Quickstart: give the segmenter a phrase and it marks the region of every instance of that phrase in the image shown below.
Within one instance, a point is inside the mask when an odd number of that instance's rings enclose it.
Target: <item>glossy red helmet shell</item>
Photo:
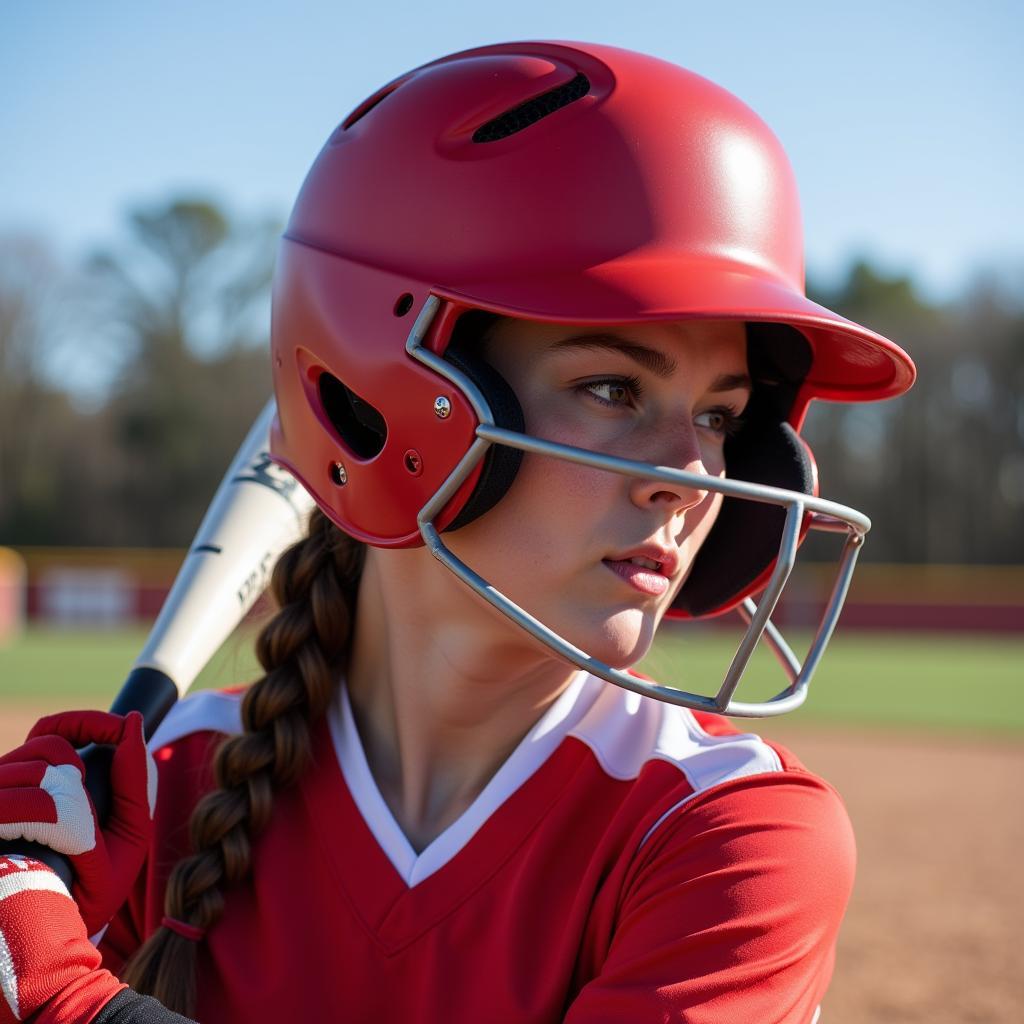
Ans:
[[[794,176],[778,141],[757,115],[730,93],[697,75],[659,59],[603,45],[529,42],[487,46],[442,58],[398,78],[361,104],[333,133],[308,174],[284,234],[274,286],[273,369],[279,416],[272,432],[272,455],[300,479],[324,511],[347,533],[377,546],[407,546],[421,543],[415,517],[471,445],[478,421],[466,397],[404,350],[413,318],[431,294],[444,301],[427,343],[443,354],[458,315],[471,308],[543,321],[602,324],[706,318],[785,323],[802,332],[814,358],[788,419],[798,429],[812,397],[854,401],[891,397],[908,389],[915,374],[910,358],[893,343],[805,298],[802,232]],[[326,372],[382,415],[387,437],[379,451],[360,454],[342,440],[323,404],[320,382]],[[476,481],[469,479],[437,522],[441,529],[462,509]],[[435,414],[438,397],[448,399],[450,416]]]

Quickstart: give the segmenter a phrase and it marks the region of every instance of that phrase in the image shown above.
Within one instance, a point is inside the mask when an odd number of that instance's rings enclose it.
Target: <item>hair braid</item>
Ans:
[[[275,790],[295,784],[310,760],[310,725],[326,712],[349,648],[356,586],[361,572],[364,547],[335,528],[319,510],[313,510],[307,537],[283,553],[274,570],[270,588],[279,610],[259,634],[255,650],[265,673],[246,693],[241,708],[243,732],[222,742],[213,760],[216,787],[199,801],[191,815],[190,830],[194,853],[178,862],[168,880],[165,897],[165,914],[204,931],[217,922],[224,909],[224,888],[245,879],[251,868],[252,840],[269,822]],[[122,975],[137,991],[154,996],[175,1012],[191,1016],[195,1007],[196,943],[161,925],[132,957]]]

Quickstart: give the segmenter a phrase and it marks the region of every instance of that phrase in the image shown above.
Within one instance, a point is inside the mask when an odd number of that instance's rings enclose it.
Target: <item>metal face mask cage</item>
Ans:
[[[490,407],[482,392],[458,367],[426,348],[423,341],[440,306],[440,299],[431,294],[420,311],[406,343],[407,354],[456,386],[470,402],[479,420],[474,441],[442,485],[416,515],[422,539],[433,555],[484,600],[568,662],[624,689],[682,707],[739,717],[771,717],[794,710],[805,702],[809,684],[836,625],[870,520],[855,509],[814,496],[766,485],[708,476],[608,455],[542,439],[496,426]],[[631,477],[695,487],[746,500],[769,503],[787,509],[778,558],[758,604],[746,597],[738,609],[748,625],[716,695],[706,696],[652,682],[613,667],[577,648],[492,586],[456,556],[444,543],[433,522],[493,445],[501,445]],[[770,619],[794,565],[806,516],[810,529],[846,535],[836,579],[809,648],[801,663]],[[790,682],[788,686],[769,700],[747,703],[732,698],[760,637],[764,636]]]

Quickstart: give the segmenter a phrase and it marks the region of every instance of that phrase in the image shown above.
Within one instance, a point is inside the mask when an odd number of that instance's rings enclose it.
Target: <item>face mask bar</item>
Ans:
[[[852,508],[806,494],[749,482],[708,476],[608,455],[541,439],[495,426],[488,402],[473,382],[447,361],[422,346],[423,339],[441,301],[431,295],[418,316],[406,344],[408,354],[451,382],[469,399],[480,422],[474,441],[454,470],[417,516],[420,532],[431,553],[484,600],[567,661],[607,681],[639,694],[687,708],[739,717],[771,717],[796,709],[806,700],[809,683],[832,634],[844,602],[862,542],[871,525],[868,518]],[[739,609],[748,626],[717,693],[712,697],[650,682],[592,657],[540,622],[462,562],[443,542],[433,522],[493,444],[507,445],[527,453],[547,456],[622,475],[716,492],[727,496],[779,505],[787,510],[776,565],[758,603],[746,598]],[[793,568],[805,515],[811,529],[846,534],[837,578],[806,656],[801,664],[770,619]],[[789,679],[789,687],[762,703],[732,700],[747,664],[763,635]]]

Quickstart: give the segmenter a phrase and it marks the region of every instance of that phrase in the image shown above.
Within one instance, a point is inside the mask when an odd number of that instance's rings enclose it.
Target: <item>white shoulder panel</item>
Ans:
[[[616,779],[629,780],[638,776],[644,764],[655,759],[673,764],[684,774],[696,793],[728,780],[761,773],[782,771],[782,766],[775,750],[754,734],[737,734],[718,737],[707,734],[688,710],[635,694],[609,685],[570,733],[590,747],[606,772]]]
[[[244,692],[227,693],[219,691],[207,690],[191,694],[174,705],[149,742],[149,750],[154,751],[192,733],[203,731],[213,731],[230,735],[242,732],[240,708]]]
[[[781,761],[774,749],[754,734],[711,736],[702,729],[690,711],[608,686],[583,719],[570,733],[590,747],[605,771],[614,778],[625,780],[637,778],[644,764],[654,760],[665,761],[675,766],[686,778],[693,791],[666,811],[648,831],[641,842],[640,847],[678,810],[701,793],[724,782],[755,775],[782,771]]]

